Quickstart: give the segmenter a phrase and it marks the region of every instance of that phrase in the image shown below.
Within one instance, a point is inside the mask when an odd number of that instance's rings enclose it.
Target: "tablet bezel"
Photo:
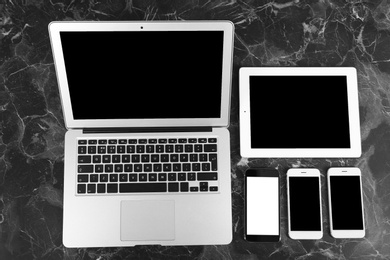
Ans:
[[[357,74],[356,69],[352,67],[271,67],[246,67],[240,69],[239,74],[240,114],[240,148],[242,157],[277,158],[338,158],[342,157],[351,158],[356,158],[361,156],[361,140],[360,131],[359,108],[358,97]],[[350,134],[350,148],[283,148],[251,148],[251,141],[250,110],[250,91],[249,80],[250,76],[347,76],[348,111]],[[264,122],[265,125],[270,122]]]

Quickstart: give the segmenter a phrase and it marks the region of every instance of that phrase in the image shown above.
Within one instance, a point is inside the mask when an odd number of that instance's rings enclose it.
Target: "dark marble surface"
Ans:
[[[246,259],[390,259],[390,27],[390,0],[363,1],[359,0],[310,0],[208,1],[63,0],[0,0],[0,254],[0,259],[134,259],[158,258]],[[133,248],[66,249],[62,244],[62,220],[64,136],[65,130],[47,27],[49,22],[56,20],[200,20],[207,19],[231,20],[235,25],[235,41],[231,123],[230,127],[232,151],[231,162],[233,228],[233,240],[230,245],[177,247],[144,246]],[[238,96],[238,69],[243,66],[354,66],[358,71],[361,132],[363,153],[359,159],[242,159],[239,153]],[[318,167],[324,178],[327,169],[332,166],[357,166],[362,170],[367,236],[363,239],[333,239],[329,234],[328,212],[325,185],[322,190],[324,201],[324,238],[317,241],[292,241],[287,235],[285,174],[290,167]],[[283,192],[281,199],[281,242],[273,244],[250,244],[243,240],[243,174],[248,166],[275,167],[281,172]]]

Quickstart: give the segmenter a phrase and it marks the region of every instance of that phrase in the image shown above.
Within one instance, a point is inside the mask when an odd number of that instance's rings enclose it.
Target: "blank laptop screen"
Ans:
[[[250,76],[251,144],[253,148],[265,148],[269,149],[288,148],[314,148],[351,148],[348,109],[347,80],[346,76]]]
[[[223,31],[145,31],[143,32],[61,32],[60,34],[74,119],[78,120],[89,119],[142,119],[185,118],[219,118],[221,113],[222,68],[223,56]]]

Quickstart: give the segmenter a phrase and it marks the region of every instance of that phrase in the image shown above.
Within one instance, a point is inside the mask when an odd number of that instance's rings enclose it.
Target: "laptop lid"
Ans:
[[[226,21],[179,22],[175,21],[161,22],[145,22],[54,22],[49,25],[49,30],[66,125],[69,128],[149,127],[227,126],[229,121],[230,95],[233,43],[233,23]]]
[[[326,67],[312,67],[308,68],[298,67],[282,67],[266,68],[240,68],[240,132],[241,156],[246,157],[286,158],[312,157],[359,157],[361,153],[361,146],[358,95],[357,74],[355,68],[347,67],[330,68]]]

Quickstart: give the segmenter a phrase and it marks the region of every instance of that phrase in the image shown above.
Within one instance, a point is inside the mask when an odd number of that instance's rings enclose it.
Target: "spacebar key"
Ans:
[[[122,193],[130,193],[155,192],[167,192],[167,184],[165,183],[122,183],[120,184],[119,185],[119,192]]]

